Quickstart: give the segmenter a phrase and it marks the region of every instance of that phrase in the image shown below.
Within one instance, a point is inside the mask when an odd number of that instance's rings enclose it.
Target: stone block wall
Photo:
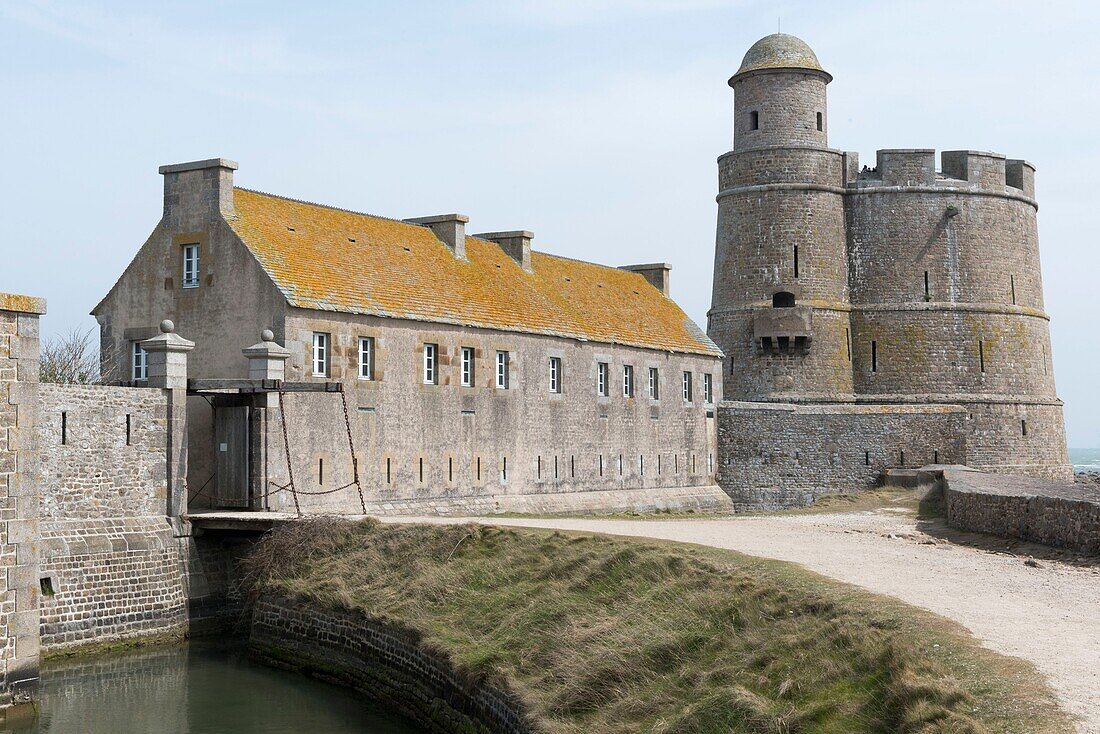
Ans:
[[[0,719],[7,707],[31,701],[37,688],[40,644],[38,622],[39,563],[37,542],[38,534],[39,491],[37,480],[37,453],[35,430],[39,360],[39,316],[45,312],[45,302],[36,298],[0,293]]]
[[[117,642],[140,637],[182,635],[187,625],[187,600],[185,596],[178,545],[172,529],[163,517],[127,518],[43,523],[41,574],[49,589],[42,594],[40,614],[42,647],[46,653],[81,645]]]
[[[409,717],[433,734],[476,732],[480,734],[528,734],[536,730],[515,695],[483,680],[463,676],[446,657],[421,645],[417,634],[359,613],[323,609],[314,605],[268,597],[258,602],[253,611],[249,644],[251,652],[269,663],[341,682]]]
[[[944,498],[948,525],[955,528],[1030,541],[1100,556],[1100,492],[1075,485],[1069,482],[1053,482],[1030,478],[1006,476],[953,468],[943,470]]]
[[[806,506],[825,494],[855,492],[876,486],[886,469],[937,463],[963,463],[965,459],[967,413],[961,406],[885,405],[797,405],[793,404],[730,402],[719,407],[719,442],[721,459],[717,480],[739,510],[770,510]]]
[[[186,627],[186,604],[180,545],[166,515],[167,489],[167,391],[158,389],[78,385],[40,385],[38,439],[41,450],[42,501],[41,506],[41,632],[43,648],[47,652],[83,644],[113,642],[135,637],[181,633]]]
[[[659,496],[722,499],[714,489],[713,471],[717,461],[715,403],[703,400],[704,375],[710,375],[715,402],[721,398],[721,362],[714,357],[658,352],[614,345],[570,342],[550,337],[356,316],[324,317],[318,312],[296,311],[287,322],[287,380],[342,381],[367,511],[388,514],[408,511],[458,513],[531,503],[566,511],[596,504],[570,495],[588,495],[621,502],[611,510],[661,501]],[[340,393],[287,393],[283,399],[295,484],[304,493],[298,500],[304,512],[363,512],[353,481],[352,462]],[[266,429],[253,428],[253,457],[267,457],[254,472],[284,486],[288,478],[280,411],[267,409]],[[309,354],[314,331],[331,334],[332,360],[328,378],[312,378]],[[357,339],[361,336],[375,339],[374,380],[357,379]],[[439,384],[422,384],[423,343],[436,343],[439,351]],[[475,349],[474,386],[460,385],[460,351],[463,346]],[[509,390],[495,388],[495,351],[509,351]],[[268,508],[293,512],[293,497],[268,485]],[[549,391],[548,358],[561,358],[563,379],[560,393]],[[609,364],[608,396],[597,396],[597,363]],[[634,397],[623,397],[623,365],[634,366]],[[657,400],[648,396],[648,369],[657,368],[660,382]],[[190,485],[198,488],[211,474],[193,463]],[[692,373],[692,400],[684,401],[682,375]]]

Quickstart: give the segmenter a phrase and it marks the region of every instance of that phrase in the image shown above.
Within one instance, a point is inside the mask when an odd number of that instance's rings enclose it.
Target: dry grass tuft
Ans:
[[[422,643],[445,654],[468,676],[507,680],[550,733],[770,734],[888,732],[915,734],[1055,733],[1072,731],[1030,668],[983,650],[951,624],[926,613],[825,580],[792,566],[694,546],[546,531],[478,526],[415,526],[323,519],[285,524],[257,546],[245,564],[252,595],[273,591],[362,612],[418,632]]]

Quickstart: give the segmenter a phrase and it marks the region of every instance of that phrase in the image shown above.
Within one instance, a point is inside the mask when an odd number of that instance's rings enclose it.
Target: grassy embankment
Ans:
[[[466,526],[408,526],[326,520],[291,524],[265,539],[251,556],[254,592],[269,590],[331,607],[356,610],[420,631],[424,644],[449,656],[458,669],[508,683],[548,732],[618,734],[647,732],[675,734],[907,732],[915,734],[997,732],[1040,734],[1072,731],[1035,672],[1024,663],[983,650],[957,626],[931,614],[827,580],[796,567],[719,550],[679,544],[533,530]]]

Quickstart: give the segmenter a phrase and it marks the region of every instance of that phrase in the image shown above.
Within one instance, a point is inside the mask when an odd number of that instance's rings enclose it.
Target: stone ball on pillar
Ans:
[[[166,334],[174,332],[175,326],[172,320],[165,319],[161,322],[159,327],[161,332]]]
[[[264,329],[261,333],[261,341],[266,342],[270,342],[274,340],[274,332],[270,329]]]

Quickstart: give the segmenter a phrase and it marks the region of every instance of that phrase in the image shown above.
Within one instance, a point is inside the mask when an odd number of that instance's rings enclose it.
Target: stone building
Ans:
[[[1070,477],[1061,405],[1055,392],[1047,315],[1043,310],[1032,164],[1001,155],[967,150],[942,152],[938,171],[933,149],[880,149],[874,168],[860,167],[857,154],[828,148],[826,86],[832,79],[803,40],[776,33],[753,44],[729,84],[734,90],[734,148],[720,158],[716,252],[708,335],[725,351],[724,388],[728,403],[721,408],[721,484],[740,503],[755,505],[803,504],[822,492],[870,482],[885,468],[928,463],[965,463],[984,470],[1058,478]]]
[[[555,510],[729,504],[713,480],[716,463],[716,406],[721,397],[719,350],[668,296],[669,265],[657,264],[612,268],[534,251],[528,230],[466,235],[467,216],[455,214],[406,220],[387,219],[233,187],[234,162],[216,159],[165,167],[163,219],[94,314],[101,325],[105,367],[123,381],[141,385],[144,375],[142,344],[166,317],[196,345],[190,357],[190,378],[249,378],[251,360],[258,366],[252,377],[282,379],[282,393],[192,389],[189,413],[189,474],[193,506],[341,512]]]

